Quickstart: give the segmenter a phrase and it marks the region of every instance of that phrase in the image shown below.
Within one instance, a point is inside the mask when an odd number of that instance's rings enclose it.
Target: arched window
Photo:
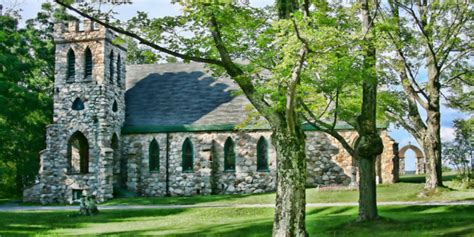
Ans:
[[[118,110],[118,105],[116,101],[114,99],[114,102],[112,106],[112,110],[113,112],[117,112]]]
[[[186,138],[183,144],[182,149],[182,170],[185,172],[192,172],[193,170],[193,160],[194,152],[193,145],[190,139],[188,138]]]
[[[93,63],[92,58],[92,54],[90,49],[88,48],[86,48],[84,55],[84,77],[87,77],[92,76]]]
[[[119,144],[117,135],[114,133],[111,140],[111,147],[113,150],[113,174],[120,173],[119,167],[120,155]]]
[[[121,79],[121,59],[120,55],[118,55],[117,62],[117,84],[120,85]]]
[[[75,73],[75,54],[73,50],[71,49],[70,48],[67,54],[67,74],[66,72],[67,79],[72,80],[74,79]]]
[[[110,78],[110,82],[113,83],[114,69],[114,61],[113,63],[114,56],[112,51],[109,56],[109,68]]]
[[[88,142],[85,136],[81,132],[77,131],[71,137],[68,142],[68,151],[69,173],[88,173],[89,169],[89,147]]]
[[[78,97],[79,98],[76,98],[73,102],[73,103],[71,107],[72,110],[81,111],[79,110],[84,110],[85,108],[83,101]]]
[[[268,169],[268,144],[265,138],[263,136],[258,140],[257,147],[257,170],[260,171],[267,171]]]
[[[149,170],[152,171],[159,171],[160,161],[159,159],[160,151],[159,145],[155,138],[153,139],[150,144],[149,149]]]
[[[224,170],[235,170],[236,158],[234,143],[232,139],[233,138],[228,137],[224,145]]]

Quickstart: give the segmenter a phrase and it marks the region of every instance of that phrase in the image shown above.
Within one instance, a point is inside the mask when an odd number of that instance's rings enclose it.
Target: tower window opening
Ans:
[[[90,49],[88,47],[85,51],[85,55],[84,68],[84,77],[87,77],[92,76],[93,65],[92,54]]]
[[[67,70],[66,77],[67,75],[67,80],[74,80],[75,74],[75,54],[73,50],[71,49],[70,48],[67,54]]]

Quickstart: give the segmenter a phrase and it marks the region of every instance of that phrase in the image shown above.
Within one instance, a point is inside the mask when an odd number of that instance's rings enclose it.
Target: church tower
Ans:
[[[126,181],[125,161],[120,159],[120,131],[124,121],[125,107],[124,95],[125,91],[125,68],[126,46],[113,43],[115,36],[113,32],[102,26],[93,24],[88,19],[81,22],[77,21],[61,22],[56,24],[54,39],[56,46],[56,56],[54,92],[54,111],[53,124],[48,126],[47,139],[47,147],[41,154],[41,160],[39,200],[43,203],[60,202],[72,202],[84,192],[97,195],[97,200],[101,201],[112,198],[113,186],[124,186]]]

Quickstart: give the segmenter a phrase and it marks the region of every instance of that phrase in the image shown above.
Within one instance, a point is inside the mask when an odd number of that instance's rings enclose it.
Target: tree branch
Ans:
[[[300,32],[296,23],[294,19],[292,17],[292,21],[296,35],[299,40],[300,41],[302,42],[308,52],[314,52],[309,46],[309,44],[307,40],[300,35]]]
[[[338,113],[339,101],[339,96],[340,90],[339,86],[336,90],[336,93],[335,108],[334,116],[333,120],[332,129],[333,131],[335,127],[337,122]]]
[[[397,121],[403,128],[407,130],[410,134],[418,136],[418,134],[422,133],[423,132],[416,129],[407,122],[408,120],[399,115],[395,112],[391,111],[388,107],[386,110],[386,112],[387,116],[393,120]]]
[[[222,61],[214,59],[205,58],[197,57],[176,52],[166,48],[160,46],[134,33],[130,32],[118,27],[112,25],[94,17],[75,8],[70,5],[63,2],[59,0],[55,0],[55,2],[64,7],[80,15],[114,31],[121,34],[128,36],[137,40],[142,44],[146,45],[161,52],[180,58],[186,60],[204,63],[214,64],[215,65],[224,66]]]
[[[301,72],[302,71],[306,56],[306,48],[302,48],[299,53],[299,60],[296,66],[293,70],[290,81],[287,91],[287,95],[286,114],[288,130],[294,134],[297,121],[296,118],[296,91],[297,85],[299,84]]]
[[[335,130],[331,127],[331,125],[325,123],[318,119],[314,114],[304,102],[300,101],[300,103],[302,107],[308,114],[312,119],[312,120],[307,117],[304,113],[302,113],[305,120],[310,124],[321,131],[326,133],[335,138],[352,157],[355,157],[355,152],[351,145],[346,141],[347,140]]]
[[[223,41],[218,22],[214,14],[211,11],[210,15],[209,28],[216,47],[222,60],[223,66],[228,74],[233,78],[242,90],[252,104],[257,110],[261,114],[272,124],[280,124],[282,119],[280,114],[270,109],[271,106],[266,102],[264,96],[257,93],[255,88],[252,83],[252,79],[248,76],[233,62],[227,49]]]
[[[423,21],[423,19],[419,19],[412,7],[408,7],[398,1],[395,2],[403,9],[412,17],[419,29],[425,39],[427,46],[433,60],[433,63],[438,67],[437,57],[435,52],[434,47],[431,41],[430,35],[426,30],[426,22]],[[425,6],[421,4],[418,4],[417,8],[419,9],[420,17],[424,17],[424,8]]]

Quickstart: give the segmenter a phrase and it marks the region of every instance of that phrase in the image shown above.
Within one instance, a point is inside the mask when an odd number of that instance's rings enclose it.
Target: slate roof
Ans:
[[[250,102],[242,95],[233,97],[232,92],[239,88],[232,80],[225,78],[214,79],[202,63],[176,63],[169,64],[127,65],[126,92],[125,96],[126,110],[125,127],[129,127],[197,125],[238,125],[245,117],[245,109]]]

